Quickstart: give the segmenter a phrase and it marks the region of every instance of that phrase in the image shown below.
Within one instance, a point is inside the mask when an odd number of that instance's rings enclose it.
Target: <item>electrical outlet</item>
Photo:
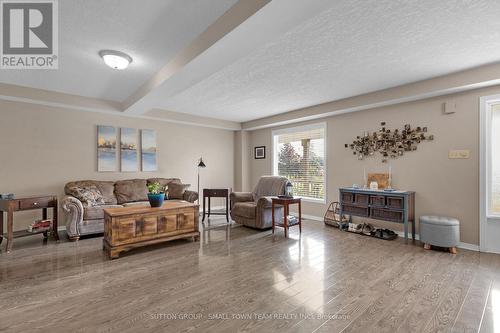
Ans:
[[[470,157],[470,150],[450,150],[448,155],[449,159],[469,159]]]

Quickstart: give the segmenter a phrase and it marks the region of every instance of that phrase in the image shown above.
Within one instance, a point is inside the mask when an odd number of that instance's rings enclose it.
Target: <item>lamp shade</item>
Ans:
[[[198,164],[199,169],[200,168],[205,168],[206,166],[201,157]]]

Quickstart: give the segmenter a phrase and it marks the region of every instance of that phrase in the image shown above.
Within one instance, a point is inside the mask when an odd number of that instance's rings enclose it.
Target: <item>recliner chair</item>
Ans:
[[[288,178],[276,176],[263,176],[260,179],[253,192],[232,192],[230,196],[231,204],[231,217],[235,222],[252,228],[265,229],[272,227],[272,204],[271,197],[285,194],[285,186]],[[275,217],[277,221],[283,216],[283,207],[275,207]]]

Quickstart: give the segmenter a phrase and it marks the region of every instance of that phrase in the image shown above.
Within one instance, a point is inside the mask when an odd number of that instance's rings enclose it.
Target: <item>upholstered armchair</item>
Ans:
[[[285,193],[285,186],[288,178],[275,176],[262,176],[259,181],[253,192],[234,192],[230,194],[231,208],[231,216],[234,221],[243,225],[255,228],[264,229],[272,227],[272,204],[271,197],[281,195]],[[283,213],[282,207],[275,208],[275,218],[280,219]]]

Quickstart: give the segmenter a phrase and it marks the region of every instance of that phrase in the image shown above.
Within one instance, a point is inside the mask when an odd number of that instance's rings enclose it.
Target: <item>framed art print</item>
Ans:
[[[109,126],[97,126],[97,168],[98,172],[112,172],[117,171],[117,131],[115,127]]]
[[[142,154],[141,158],[142,162],[142,171],[157,171],[157,152],[156,137],[156,133],[154,130],[142,129],[141,132],[141,150]]]
[[[266,147],[264,146],[259,146],[254,148],[254,158],[257,159],[265,159],[266,157]]]
[[[138,171],[137,163],[138,161],[137,141],[138,137],[137,134],[137,130],[132,128],[120,128],[120,148],[121,170],[123,172],[134,172]]]

